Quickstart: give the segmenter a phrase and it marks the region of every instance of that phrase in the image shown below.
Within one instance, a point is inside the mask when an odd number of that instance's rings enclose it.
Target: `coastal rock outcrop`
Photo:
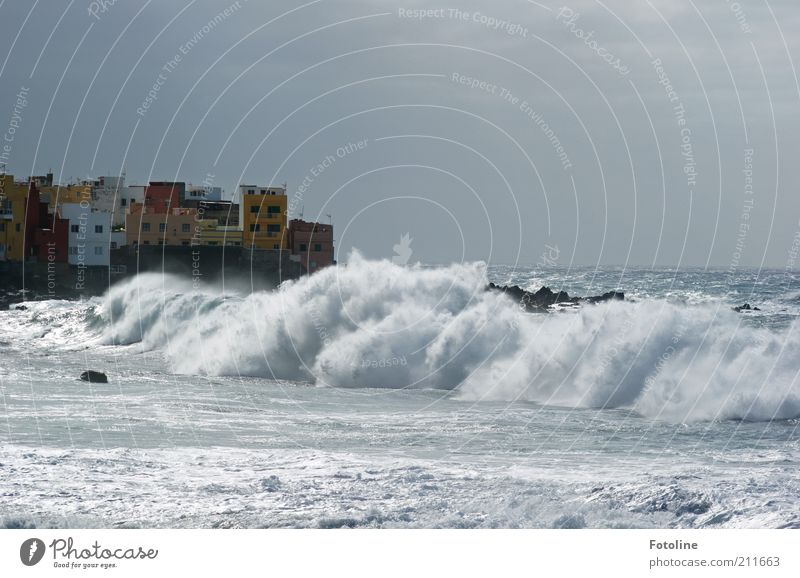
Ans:
[[[105,373],[97,371],[92,370],[88,370],[81,373],[80,378],[83,381],[87,381],[91,383],[108,383],[108,379]]]
[[[517,286],[500,286],[490,282],[487,289],[505,293],[517,302],[528,312],[540,312],[545,311],[555,306],[578,306],[583,303],[599,303],[614,300],[625,300],[624,292],[616,291],[610,291],[598,296],[580,297],[570,297],[568,293],[564,291],[555,292],[548,287],[543,287],[535,292],[529,292]]]
[[[761,311],[760,308],[751,306],[749,303],[745,303],[744,305],[735,307],[732,309],[737,312],[750,311]]]

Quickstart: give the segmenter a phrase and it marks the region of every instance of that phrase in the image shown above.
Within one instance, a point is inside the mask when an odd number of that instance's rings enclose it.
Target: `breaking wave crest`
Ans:
[[[617,302],[583,307],[580,311],[547,315],[524,313],[504,294],[486,291],[486,270],[484,264],[462,264],[439,268],[401,267],[386,261],[373,262],[354,255],[348,264],[288,283],[275,292],[260,292],[241,297],[195,290],[187,280],[146,273],[110,289],[99,311],[107,326],[103,338],[109,344],[140,344],[142,348],[163,350],[176,372],[193,374],[242,375],[311,382],[321,386],[385,388],[434,388],[451,390],[468,400],[521,400],[572,407],[629,408],[645,416],[674,421],[729,419],[759,420],[788,419],[800,417],[800,394],[797,383],[800,366],[800,325],[777,332],[742,324],[742,317],[722,305],[680,306],[661,301]]]

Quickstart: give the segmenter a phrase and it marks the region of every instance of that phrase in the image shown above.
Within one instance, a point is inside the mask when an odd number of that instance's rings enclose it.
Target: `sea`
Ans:
[[[247,278],[206,285],[168,275],[142,274],[112,287],[104,296],[75,300],[23,300],[0,312],[0,528],[800,528],[800,278],[783,270],[739,270],[501,266],[470,262],[445,266],[401,265],[354,256],[348,262],[269,291],[250,291]],[[624,290],[624,300],[530,314],[502,292],[485,290],[489,281],[534,291],[543,286],[581,296]],[[82,382],[78,376],[87,369],[105,372],[108,383]],[[758,310],[734,311],[746,302]]]

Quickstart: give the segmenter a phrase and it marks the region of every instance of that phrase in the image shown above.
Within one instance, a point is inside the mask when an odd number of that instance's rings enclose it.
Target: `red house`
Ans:
[[[185,199],[185,183],[181,182],[150,182],[144,192],[144,203],[146,207],[151,208],[153,213],[166,213],[172,208],[177,208],[181,206],[181,202]]]
[[[292,219],[289,225],[289,247],[291,254],[291,259],[300,263],[309,275],[322,268],[335,264],[334,253],[333,225],[305,221],[298,219]]]
[[[41,203],[39,191],[34,182],[31,181],[26,201],[24,244],[24,254],[27,259],[34,259],[40,262],[47,262],[68,263],[68,242],[69,220],[61,218],[57,210],[52,214],[48,214],[48,204]]]

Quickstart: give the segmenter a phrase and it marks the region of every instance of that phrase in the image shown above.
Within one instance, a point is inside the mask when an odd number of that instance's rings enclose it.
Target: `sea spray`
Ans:
[[[310,382],[320,386],[375,388],[432,388],[454,390],[456,395],[467,400],[524,400],[575,407],[628,408],[656,419],[679,421],[726,419],[766,420],[796,418],[800,413],[797,378],[800,367],[800,335],[796,323],[779,332],[744,325],[740,316],[721,305],[682,306],[656,300],[588,305],[573,313],[526,314],[504,294],[486,291],[486,267],[482,264],[462,264],[439,268],[401,267],[386,261],[372,262],[355,255],[344,265],[283,285],[279,291],[224,298],[214,293],[191,292],[180,279],[145,274],[110,289],[100,313],[107,322],[105,342],[164,350],[174,372],[190,374],[241,375]],[[400,358],[404,363],[380,362]]]

